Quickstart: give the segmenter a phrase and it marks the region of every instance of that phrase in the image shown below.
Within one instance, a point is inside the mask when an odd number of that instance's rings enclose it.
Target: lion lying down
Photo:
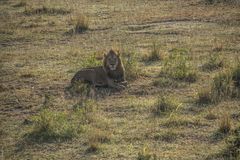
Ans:
[[[82,69],[75,74],[71,81],[71,84],[73,84],[80,81],[81,82],[87,82],[93,84],[95,88],[95,86],[106,86],[111,87],[117,89],[123,89],[127,83],[125,79],[125,71],[121,60],[119,56],[115,51],[111,50],[107,53],[109,54],[104,54],[103,65],[104,66],[102,66],[87,68]]]

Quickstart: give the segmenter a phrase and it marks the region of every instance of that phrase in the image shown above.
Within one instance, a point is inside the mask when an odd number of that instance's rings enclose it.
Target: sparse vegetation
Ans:
[[[240,127],[239,127],[237,128],[236,128],[234,132],[232,137],[229,139],[227,143],[228,143],[228,145],[226,149],[224,151],[222,155],[223,155],[223,157],[227,158],[232,157],[233,160],[236,160],[240,158]]]
[[[213,4],[220,3],[233,4],[239,4],[238,0],[205,0],[206,4]]]
[[[144,61],[157,61],[165,59],[164,58],[164,57],[163,53],[161,53],[159,45],[156,45],[156,43],[153,43],[150,54],[149,55],[145,55],[143,58]]]
[[[216,159],[223,159],[238,160],[240,157],[240,127],[237,127],[233,132],[233,134],[229,136],[229,138],[227,139],[225,148],[217,153],[217,154],[210,155],[207,159],[211,159],[209,160]]]
[[[223,58],[218,54],[220,53],[213,53],[209,56],[208,60],[202,67],[204,71],[212,71],[223,67],[224,65],[224,63]]]
[[[171,143],[175,141],[180,135],[179,134],[175,132],[170,130],[170,131],[165,132],[156,134],[154,137],[155,140],[159,140]]]
[[[198,96],[198,100],[197,103],[200,104],[208,104],[212,102],[211,88],[210,87],[206,87],[206,88],[199,89],[198,94],[197,92]]]
[[[103,65],[101,59],[100,61],[97,57],[97,54],[95,53],[93,54],[91,54],[87,56],[84,60],[85,61],[81,61],[80,64],[82,68],[94,67],[98,66],[102,66]]]
[[[174,49],[167,60],[166,59],[162,72],[161,70],[161,75],[165,76],[178,80],[190,82],[194,82],[196,81],[198,76],[197,73],[196,69],[194,69],[194,66],[189,62],[190,60],[188,53],[185,49]]]
[[[69,12],[71,11],[61,8],[53,8],[45,6],[43,6],[39,8],[33,8],[30,6],[26,7],[25,8],[24,14],[29,16],[34,15],[40,15],[44,14],[51,15],[56,15],[60,14],[62,15],[71,13]]]
[[[151,154],[148,147],[144,147],[138,154],[137,160],[152,160],[150,159],[156,160],[157,159],[155,154]]]
[[[75,34],[76,33],[82,33],[89,29],[89,22],[87,18],[88,17],[82,16],[84,15],[80,15],[75,19],[76,23],[75,21],[75,26],[73,30]]]
[[[14,5],[12,6],[15,7],[23,7],[27,6],[27,4],[26,0],[21,0],[21,1],[17,3]]]
[[[139,0],[103,1],[97,0],[83,1],[45,0],[38,1],[16,0],[0,0],[0,145],[0,159],[79,159],[83,160],[96,159],[192,159],[239,159],[239,135],[236,129],[240,120],[239,103],[240,92],[239,85],[239,64],[236,60],[239,56],[239,5],[235,5],[239,0],[224,2],[218,4],[214,2],[223,0],[213,0],[215,5],[205,5],[204,0],[196,1]],[[68,88],[73,75],[82,68],[102,65],[103,52],[111,49],[119,48],[126,71],[127,84],[126,88],[120,91],[103,87],[94,88],[87,84],[80,84],[75,88]],[[227,112],[231,126],[229,131],[227,123],[222,123],[225,129],[220,129],[221,121],[225,118],[220,114]],[[171,107],[176,97],[182,104]],[[72,89],[75,94],[69,94],[68,89]],[[207,104],[207,107],[202,107],[198,104]],[[162,96],[166,97],[165,101],[161,101]],[[121,48],[128,50],[121,52]]]
[[[91,97],[91,93],[95,91],[94,90],[91,85],[87,83],[77,82],[72,85],[68,87],[67,87],[66,91],[67,91],[73,96],[80,96],[87,97]]]
[[[234,68],[233,67],[232,79],[234,84],[236,88],[240,89],[240,64],[238,61],[238,65]]]
[[[88,133],[88,143],[89,147],[87,148],[87,152],[96,152],[101,150],[101,145],[102,143],[106,143],[110,142],[111,136],[111,134],[109,132],[101,130],[102,129],[98,129],[94,128],[96,129],[90,129],[92,130],[88,131],[89,135]]]
[[[71,139],[77,136],[82,131],[82,127],[79,124],[69,121],[69,118],[67,114],[62,112],[55,112],[48,109],[44,109],[36,116],[32,118],[34,126],[32,132],[26,135],[28,140],[29,139],[32,141],[40,142],[59,141],[64,140]]]
[[[141,70],[140,70],[138,62],[137,56],[135,52],[129,52],[124,51],[121,55],[122,55],[122,59],[124,67],[125,67],[126,75],[127,80],[133,80],[139,77],[140,73]]]
[[[213,79],[211,91],[212,102],[214,102],[215,103],[225,99],[231,97],[232,91],[232,78],[231,71],[227,70],[216,75]]]
[[[232,126],[230,116],[226,113],[224,113],[221,117],[219,125],[219,132],[225,134],[229,133],[231,129]]]
[[[152,113],[153,111],[154,115],[159,116],[164,115],[168,113],[169,113],[175,109],[179,106],[179,104],[176,100],[171,97],[167,96],[159,96],[155,103],[152,107]]]
[[[173,80],[173,79],[166,77],[161,77],[157,78],[157,79],[153,81],[153,85],[157,87],[162,87],[164,88],[169,87],[176,88],[182,86],[184,86],[184,84],[182,84]]]

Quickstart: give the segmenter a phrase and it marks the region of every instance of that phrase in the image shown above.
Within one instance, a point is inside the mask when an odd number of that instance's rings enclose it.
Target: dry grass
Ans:
[[[239,6],[224,3],[209,5],[193,0],[164,1],[154,0],[148,1],[128,0],[116,1],[83,1],[62,0],[40,1],[5,0],[0,2],[0,129],[1,159],[96,159],[152,159],[204,159],[209,156],[226,151],[226,155],[218,159],[232,156],[238,158],[239,141],[235,133],[235,129],[239,121],[239,67],[230,67],[237,65],[237,58],[239,51]],[[120,92],[106,88],[97,88],[98,93],[94,102],[90,101],[92,88],[84,84],[79,85],[73,94],[69,94],[70,81],[74,74],[83,67],[90,67],[103,63],[96,57],[112,48],[124,48],[121,54],[126,71],[128,87]],[[217,114],[227,110],[232,125],[230,131],[219,138],[215,137],[215,133],[219,133],[219,123],[223,118]],[[177,97],[181,107],[177,108],[171,106],[173,99],[159,103],[164,105],[158,108],[156,100],[159,94]],[[209,84],[210,94],[211,103],[205,107],[200,107],[196,102],[195,92],[199,90],[200,103],[208,102],[209,98],[208,91],[200,92]],[[156,107],[156,111],[165,116],[152,116],[152,106]],[[152,61],[142,59],[142,55],[147,53]],[[207,71],[201,69],[202,64],[209,64]],[[229,62],[230,66],[219,63],[223,60]],[[229,144],[224,140],[233,139]],[[73,34],[68,37],[68,31]],[[160,56],[164,52],[164,59]],[[153,41],[157,46],[151,45]],[[143,146],[148,146],[146,151]]]

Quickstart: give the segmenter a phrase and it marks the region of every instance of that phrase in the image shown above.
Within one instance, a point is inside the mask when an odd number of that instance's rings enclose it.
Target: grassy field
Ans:
[[[136,159],[140,160],[159,159],[193,160],[212,159],[240,159],[240,98],[240,4],[238,0],[227,1],[221,0],[83,0],[0,0],[0,152],[0,159],[117,159]],[[92,88],[86,85],[81,85],[77,88],[69,88],[71,78],[77,71],[83,67],[101,64],[101,56],[112,48],[119,50],[122,54],[129,85],[125,90],[120,91],[104,88],[99,88],[92,99]],[[69,92],[74,90],[74,95]]]

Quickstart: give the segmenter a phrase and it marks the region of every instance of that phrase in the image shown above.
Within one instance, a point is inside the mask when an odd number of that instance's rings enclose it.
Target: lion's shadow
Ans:
[[[112,88],[101,86],[103,87],[95,87],[91,84],[87,83],[79,83],[75,84],[71,84],[66,87],[65,88],[64,93],[65,91],[65,98],[76,98],[78,97],[83,98],[87,98],[96,99],[103,98],[107,96],[109,96],[117,92],[119,92],[119,90]]]

